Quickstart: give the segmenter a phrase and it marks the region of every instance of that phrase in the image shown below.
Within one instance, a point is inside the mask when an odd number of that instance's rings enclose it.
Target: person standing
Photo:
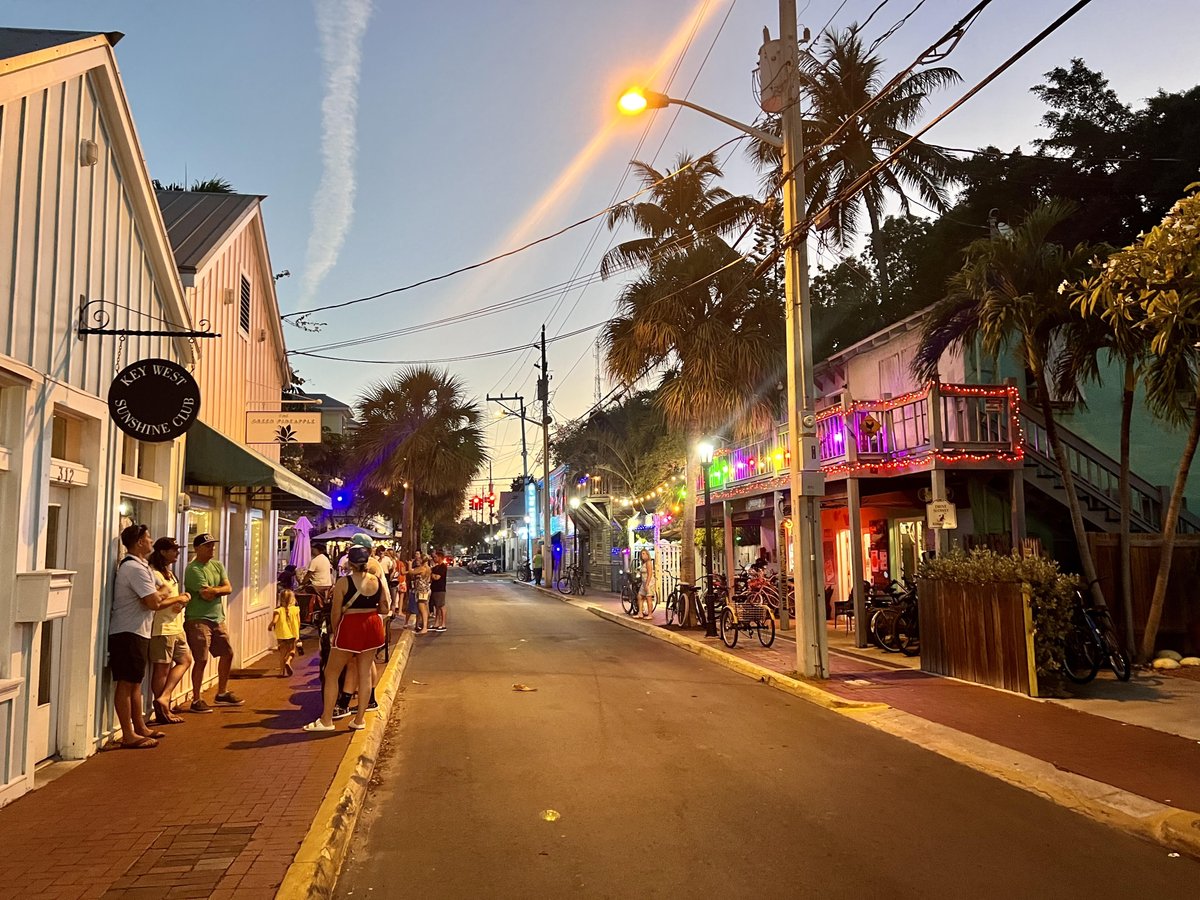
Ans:
[[[543,569],[543,545],[539,544],[532,561],[533,576],[535,585],[541,586],[541,581]]]
[[[233,592],[224,565],[214,557],[217,539],[208,533],[200,533],[193,541],[194,557],[185,570],[184,585],[191,598],[185,610],[185,632],[195,661],[192,674],[193,696],[190,711],[196,713],[209,713],[213,710],[203,699],[202,693],[205,670],[210,655],[218,658],[218,684],[214,704],[226,706],[241,706],[245,702],[228,689],[228,683],[233,661],[233,651],[225,624],[224,597]]]
[[[437,632],[445,632],[447,576],[448,572],[448,563],[443,551],[437,550],[434,555],[434,563],[431,568],[430,603],[433,613],[433,630]]]
[[[410,578],[415,589],[417,605],[417,625],[414,634],[425,634],[429,629],[429,603],[431,592],[432,569],[422,553],[419,549],[414,556],[413,564],[410,570]]]
[[[178,558],[180,547],[174,538],[162,537],[155,541],[149,559],[149,563],[156,585],[166,589],[167,596],[175,601],[159,609],[154,613],[149,651],[149,658],[153,667],[151,679],[155,724],[176,724],[183,721],[172,709],[171,697],[193,662],[184,631],[184,609],[190,598],[186,592],[182,593],[173,570]]]
[[[349,575],[339,578],[334,587],[331,610],[333,635],[330,655],[325,674],[322,716],[303,727],[304,732],[334,731],[333,714],[338,694],[337,681],[343,670],[352,663],[357,669],[359,685],[369,684],[375,653],[387,640],[382,617],[388,610],[388,596],[380,578],[366,570],[371,557],[370,550],[355,545],[348,550]],[[364,692],[360,691],[355,719],[349,727],[355,731],[364,728],[368,702]]]
[[[281,676],[290,676],[294,672],[291,662],[294,656],[300,631],[300,613],[294,592],[288,588],[279,592],[279,605],[274,611],[270,627],[276,637]]]
[[[639,618],[651,618],[656,596],[655,574],[653,560],[648,550],[642,549],[639,555],[639,574],[641,581],[638,592]]]
[[[109,666],[115,685],[114,706],[122,733],[120,744],[121,749],[153,749],[165,734],[149,728],[143,716],[141,686],[145,677],[154,612],[168,605],[168,593],[165,588],[157,586],[147,560],[153,548],[147,525],[131,524],[121,531],[120,540],[127,551],[117,567],[108,637]]]

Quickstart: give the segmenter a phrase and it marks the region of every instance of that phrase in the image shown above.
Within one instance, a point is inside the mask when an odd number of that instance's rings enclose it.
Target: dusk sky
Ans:
[[[122,31],[116,55],[152,176],[167,181],[224,176],[239,192],[263,194],[273,267],[293,273],[277,283],[283,313],[373,294],[473,263],[586,217],[636,189],[625,170],[648,120],[619,118],[613,105],[621,87],[633,79],[750,122],[757,113],[751,77],[765,24],[777,33],[776,2],[731,0],[416,2],[391,0],[208,0],[204,4],[106,0],[3,0],[0,22],[9,26]],[[1040,103],[1028,92],[1044,72],[1077,56],[1104,72],[1126,102],[1196,84],[1194,1],[1096,2],[930,134],[929,141],[957,147],[1028,145],[1039,133]],[[313,317],[329,324],[317,335],[286,327],[288,349],[298,350],[413,326],[517,297],[594,271],[614,235],[592,223],[509,259],[438,284]],[[527,344],[545,322],[549,338],[596,324],[610,316],[621,277],[490,316],[329,352],[333,356],[379,360],[435,360]],[[997,0],[982,15],[948,61],[965,80],[931,102],[931,117],[1070,6],[1070,0]],[[662,111],[652,115],[639,158],[663,168],[681,151],[701,154],[737,136],[728,127],[692,112]],[[595,329],[550,345],[554,420],[564,422],[592,405]],[[881,49],[889,73],[903,67],[972,5],[971,0],[929,0]],[[482,401],[487,392],[535,394],[532,350],[447,364]],[[352,403],[363,389],[397,367],[294,357],[307,386]],[[879,0],[799,0],[801,22],[815,31],[831,19],[835,28],[865,19]],[[508,419],[488,425],[498,485],[520,472],[520,426]],[[752,193],[758,182],[739,145],[728,159],[726,187]],[[916,0],[891,0],[864,31],[871,41],[917,5]],[[695,31],[673,81],[668,80],[694,27]]]

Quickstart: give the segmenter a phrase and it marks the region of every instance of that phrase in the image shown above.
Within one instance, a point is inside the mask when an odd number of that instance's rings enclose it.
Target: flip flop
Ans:
[[[153,701],[155,720],[154,724],[161,725],[168,725],[181,723],[185,720],[175,714],[164,704],[158,701]]]
[[[348,726],[349,729],[354,730],[362,730],[367,727],[365,723],[361,724],[355,722],[351,722]]]
[[[150,749],[156,747],[158,744],[157,740],[151,737],[143,737],[142,740],[131,743],[120,742],[120,749],[129,750]]]
[[[158,730],[154,730],[148,734],[143,736],[144,738],[149,739],[153,739],[155,740],[165,738],[167,734]]]
[[[308,732],[330,732],[336,730],[336,726],[331,724],[327,726],[319,719],[318,719],[303,726],[301,730]]]

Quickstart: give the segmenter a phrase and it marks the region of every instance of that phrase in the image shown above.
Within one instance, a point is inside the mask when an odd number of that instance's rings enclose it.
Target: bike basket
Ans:
[[[763,604],[738,602],[734,604],[736,617],[739,621],[746,622],[754,622],[765,621],[771,616],[768,610]]]

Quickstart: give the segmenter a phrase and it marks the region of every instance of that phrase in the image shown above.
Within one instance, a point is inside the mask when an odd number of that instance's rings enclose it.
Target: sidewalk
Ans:
[[[0,810],[0,897],[93,898],[272,898],[311,825],[345,753],[352,733],[344,728],[330,734],[308,735],[298,729],[319,714],[318,660],[313,639],[291,678],[276,678],[273,655],[230,683],[246,703],[242,708],[217,708],[212,715],[183,714],[185,723],[162,728],[168,735],[155,750],[102,752]]]
[[[1200,812],[1200,741],[1171,732],[1189,730],[1180,726],[1200,694],[1191,684],[1159,685],[1163,678],[1139,671],[1130,684],[1098,682],[1092,690],[1096,701],[1081,697],[1067,701],[1043,701],[910,669],[899,655],[859,649],[831,632],[830,678],[819,686],[846,699],[883,702],[894,708],[1047,762],[1060,770],[1080,775],[1175,808]],[[683,630],[687,637],[782,674],[796,671],[794,636],[779,633],[772,648],[762,648],[751,635],[741,634],[737,647],[731,651],[717,638],[706,638],[700,628]],[[618,595],[602,592],[579,599],[623,615]],[[666,628],[661,603],[653,618],[654,625]],[[1091,701],[1099,703],[1096,714],[1083,711]],[[1168,700],[1182,698],[1174,707]],[[1126,720],[1137,717],[1138,725]]]

